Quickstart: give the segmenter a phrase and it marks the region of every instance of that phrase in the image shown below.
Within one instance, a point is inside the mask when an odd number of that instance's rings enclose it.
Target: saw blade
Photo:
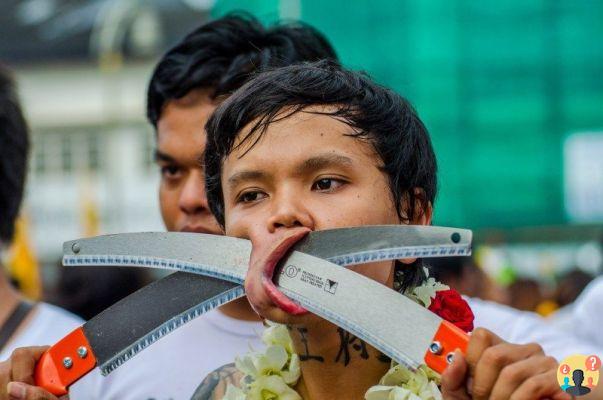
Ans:
[[[183,233],[136,233],[104,236],[68,242],[64,246],[66,265],[92,265],[139,266],[170,269],[204,274],[210,278],[203,284],[209,286],[216,284],[211,278],[225,279],[235,283],[242,283],[246,272],[251,244],[245,240],[221,236]],[[387,259],[470,254],[471,232],[452,228],[401,226],[371,226],[313,232],[295,246],[298,250],[332,259],[340,265],[349,265]],[[99,363],[104,374],[109,373],[139,351],[169,332],[202,313],[243,295],[243,288],[239,287],[226,293],[199,301],[196,307],[187,308],[164,321],[155,319],[156,328],[149,323],[147,334],[135,333],[141,336],[128,345],[128,339],[115,340],[115,348],[103,351]],[[334,314],[327,318],[340,325],[344,325],[345,321],[333,321],[338,315]],[[360,327],[342,326],[349,331],[359,331]],[[368,342],[380,348],[375,342],[376,338],[367,338]],[[389,355],[405,363],[402,356]],[[287,289],[283,288],[284,292],[295,298],[295,293],[287,293]],[[170,290],[169,282],[161,291]],[[358,332],[359,337],[366,337],[367,333]],[[159,288],[154,288],[155,293],[160,293]],[[394,353],[389,348],[385,352]],[[318,310],[318,314],[327,312]]]

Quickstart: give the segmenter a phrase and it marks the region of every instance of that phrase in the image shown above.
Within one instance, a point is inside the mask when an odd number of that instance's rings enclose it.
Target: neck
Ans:
[[[21,299],[21,295],[15,290],[9,282],[3,271],[3,267],[0,263],[0,325],[1,327],[13,311],[16,306]]]
[[[304,326],[298,325],[291,327],[291,335],[296,352],[300,356],[302,377],[296,389],[304,399],[313,400],[338,398],[353,399],[364,399],[364,395],[369,388],[377,383],[390,367],[390,360],[384,356],[380,352],[344,330],[323,320],[311,326]]]
[[[245,321],[261,321],[261,319],[253,310],[248,302],[246,297],[243,297],[228,303],[220,307],[219,306],[219,311],[225,315],[232,318]]]
[[[350,399],[363,399],[366,392],[369,388],[377,384],[389,369],[392,361],[376,349],[362,341],[343,329],[323,319],[314,319],[308,324],[291,326],[291,335],[296,352],[300,356],[302,377],[296,388],[305,400],[315,400],[341,398]],[[394,270],[392,262],[388,269],[384,263],[373,263],[349,267],[353,270],[378,281],[389,287],[393,287],[393,278]]]

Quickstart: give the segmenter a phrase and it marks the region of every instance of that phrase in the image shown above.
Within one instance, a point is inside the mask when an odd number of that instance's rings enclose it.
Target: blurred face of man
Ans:
[[[221,234],[222,230],[210,211],[208,205],[205,190],[204,172],[201,163],[206,144],[205,123],[216,107],[207,90],[195,90],[180,99],[169,101],[162,112],[157,125],[157,142],[156,161],[160,169],[160,181],[159,194],[161,214],[167,230],[217,234]]]

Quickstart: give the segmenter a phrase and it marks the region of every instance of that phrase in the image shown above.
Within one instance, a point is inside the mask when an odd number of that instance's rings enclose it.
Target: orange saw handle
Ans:
[[[442,321],[428,349],[424,358],[426,365],[441,375],[448,365],[452,362],[455,350],[459,349],[465,355],[469,340],[469,335],[461,329],[447,321]]]
[[[35,385],[42,388],[56,396],[62,396],[68,393],[68,387],[91,371],[96,365],[97,361],[81,326],[70,333],[46,351],[37,362],[34,375]]]

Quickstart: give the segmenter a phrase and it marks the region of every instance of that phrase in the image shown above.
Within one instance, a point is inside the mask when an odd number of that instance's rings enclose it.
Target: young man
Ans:
[[[275,266],[292,245],[311,231],[351,226],[386,224],[430,224],[436,191],[436,162],[427,131],[410,105],[395,93],[377,85],[365,76],[347,71],[332,63],[322,62],[286,67],[261,74],[240,88],[216,110],[207,124],[208,141],[205,160],[208,199],[211,209],[227,235],[250,239],[254,245],[245,287],[248,300],[260,316],[289,326],[296,353],[302,354],[309,349],[313,357],[301,362],[301,378],[294,388],[303,399],[358,399],[386,373],[390,365],[370,345],[365,355],[355,354],[344,363],[337,356],[344,339],[336,326],[308,312],[279,292],[272,281]],[[478,330],[472,335],[465,359],[460,354],[443,376],[442,389],[445,398],[505,399],[512,398],[570,398],[559,387],[556,380],[557,362],[545,356],[538,345],[511,345],[486,330]],[[420,260],[381,262],[357,266],[353,270],[390,287],[398,280],[402,291],[418,285],[425,279]],[[225,394],[201,385],[198,399],[219,399]],[[399,278],[395,269],[400,269],[407,278]],[[390,310],[401,314],[405,310]]]

